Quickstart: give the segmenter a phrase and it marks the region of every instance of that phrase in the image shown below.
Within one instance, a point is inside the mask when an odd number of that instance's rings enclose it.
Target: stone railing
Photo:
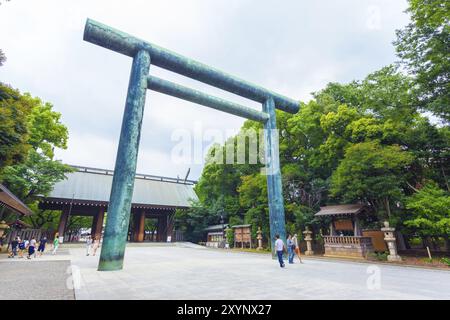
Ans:
[[[356,244],[367,243],[371,243],[371,238],[369,237],[355,236],[324,236],[324,241],[325,243],[348,244]]]
[[[347,257],[362,258],[366,258],[369,253],[373,251],[372,241],[370,237],[354,236],[324,236],[325,256],[338,256]]]

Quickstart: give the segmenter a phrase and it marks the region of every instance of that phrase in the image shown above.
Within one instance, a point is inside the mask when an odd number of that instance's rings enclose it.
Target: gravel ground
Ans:
[[[68,288],[67,283],[72,287],[70,271],[70,260],[48,261],[41,261],[22,259],[7,260],[1,259],[0,264],[1,275],[0,282],[0,300],[75,300],[73,288]]]

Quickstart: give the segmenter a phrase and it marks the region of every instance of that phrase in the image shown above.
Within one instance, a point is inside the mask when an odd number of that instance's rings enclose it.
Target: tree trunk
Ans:
[[[388,217],[389,218],[391,217],[391,213],[389,201],[388,197],[386,197],[385,200],[385,206]]]
[[[406,244],[405,238],[401,232],[400,231],[396,231],[395,234],[397,239],[396,243],[397,241],[398,250],[402,250],[402,251],[407,249],[407,245]]]
[[[441,169],[443,176],[447,189],[447,191],[449,191],[450,193],[450,186],[449,186],[447,178],[445,174],[444,168],[441,166]]]
[[[409,242],[410,238],[409,236],[403,236],[406,250],[410,250],[411,248],[411,246]]]

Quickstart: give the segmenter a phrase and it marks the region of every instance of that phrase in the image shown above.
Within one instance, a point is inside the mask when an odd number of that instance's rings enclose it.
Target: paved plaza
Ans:
[[[2,299],[26,297],[37,299],[70,299],[73,292],[76,299],[247,299],[251,300],[264,299],[450,299],[450,271],[438,270],[380,264],[375,264],[312,258],[304,258],[304,264],[287,265],[283,270],[267,254],[245,253],[206,248],[188,244],[166,245],[132,245],[127,247],[124,267],[123,271],[97,272],[98,257],[86,256],[83,248],[79,246],[69,246],[60,251],[57,256],[47,255],[31,261],[14,259],[1,259],[0,266],[3,270],[8,264],[7,275],[1,278],[2,288],[9,288],[0,295]],[[67,289],[67,285],[73,279],[74,291]],[[70,262],[72,266],[72,278],[66,269]]]
[[[41,260],[27,261],[27,259],[14,259],[14,261],[2,259],[0,262],[0,269],[2,272],[0,283],[0,300],[75,300],[74,292],[70,282],[70,261],[66,260],[55,260],[51,261],[45,260]]]
[[[450,299],[450,272],[443,270],[431,270],[407,267],[314,259],[305,259],[304,264],[287,265],[283,270],[267,254],[240,253],[194,246],[179,245],[163,247],[127,247],[124,267],[123,271],[103,272],[96,271],[98,259],[94,257],[85,257],[83,249],[71,249],[75,280],[79,271],[79,282],[75,291],[76,299]]]

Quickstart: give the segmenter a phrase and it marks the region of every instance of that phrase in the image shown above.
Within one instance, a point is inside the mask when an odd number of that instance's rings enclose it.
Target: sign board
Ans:
[[[336,230],[345,230],[352,231],[353,229],[353,224],[351,220],[345,219],[347,220],[338,220],[334,221],[334,226]]]

